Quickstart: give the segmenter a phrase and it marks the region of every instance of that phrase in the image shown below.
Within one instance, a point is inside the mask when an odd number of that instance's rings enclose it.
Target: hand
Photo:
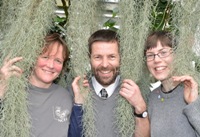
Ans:
[[[7,79],[13,75],[18,76],[20,76],[21,75],[23,71],[18,67],[15,65],[13,65],[17,62],[21,61],[22,59],[22,57],[17,57],[9,60],[8,57],[4,60],[3,65],[0,69],[0,83],[1,81],[0,86],[0,98],[3,98],[6,88],[6,80],[9,80]]]
[[[17,57],[9,60],[8,57],[4,60],[3,65],[0,69],[0,77],[1,75],[0,79],[5,80],[7,80],[10,76],[15,75],[15,76],[19,76],[23,73],[22,69],[16,66],[15,63],[21,61],[22,59],[22,57]]]
[[[198,97],[198,85],[196,81],[190,76],[174,76],[172,77],[174,81],[183,82],[184,86],[184,98],[185,100],[188,104],[194,102]]]
[[[139,88],[135,82],[133,82],[133,81],[129,79],[125,79],[125,81],[124,79],[121,86],[120,95],[121,95],[135,108],[135,112],[139,114],[145,111],[146,109],[146,104],[142,96]]]
[[[75,98],[74,96],[74,102],[78,104],[83,104],[86,96],[87,96],[88,92],[89,91],[83,90],[85,91],[80,91],[80,87],[79,82],[81,78],[79,75],[78,77],[76,77],[72,83],[72,87],[74,94]],[[83,81],[82,86],[86,88],[87,87],[89,87],[89,84],[87,78],[86,80],[86,76],[84,76],[84,80]]]

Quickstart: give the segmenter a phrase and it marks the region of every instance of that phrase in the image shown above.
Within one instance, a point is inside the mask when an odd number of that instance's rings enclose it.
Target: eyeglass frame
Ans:
[[[146,54],[143,59],[143,60],[147,62],[149,62],[155,60],[155,57],[158,56],[160,58],[165,58],[172,54],[173,53],[174,53],[177,48],[178,47],[175,47],[171,48],[168,50],[169,54],[163,57],[158,54],[161,54],[161,51],[164,49],[162,49],[156,54],[152,54],[153,58],[150,60],[148,60]],[[171,52],[170,53],[170,51],[171,51]]]

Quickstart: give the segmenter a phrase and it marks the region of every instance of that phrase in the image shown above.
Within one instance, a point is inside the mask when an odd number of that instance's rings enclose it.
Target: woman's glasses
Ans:
[[[154,57],[157,56],[160,58],[164,58],[167,57],[175,51],[175,48],[171,48],[169,49],[165,48],[161,50],[156,54],[152,53],[146,53],[145,57],[144,55],[144,60],[148,62],[151,61],[152,61],[156,58]]]

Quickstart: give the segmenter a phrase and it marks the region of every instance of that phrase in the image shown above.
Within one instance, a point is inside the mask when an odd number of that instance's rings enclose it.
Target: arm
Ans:
[[[83,131],[82,126],[82,114],[83,116],[82,106],[80,106],[74,105],[72,109],[72,113],[70,118],[70,122],[68,134],[68,137],[82,137],[82,129]]]
[[[142,96],[139,87],[132,81],[133,80],[125,79],[122,84],[121,86],[120,95],[121,95],[134,107],[135,111],[136,114],[140,114],[147,110],[147,107],[145,102]],[[134,137],[149,137],[150,135],[150,128],[149,121],[148,117],[143,118],[135,117],[135,121],[136,123],[135,128],[135,132]]]
[[[82,137],[82,130],[83,132],[82,123],[82,118],[83,114],[82,105],[84,102],[85,98],[87,95],[87,91],[83,91],[83,92],[80,91],[79,82],[81,78],[79,75],[78,77],[76,77],[72,83],[72,87],[74,94],[74,105],[72,109],[72,113],[70,119],[70,124],[68,134],[69,137]],[[88,87],[89,85],[88,80],[84,79],[83,82],[83,87]]]
[[[189,121],[192,126],[195,130],[199,137],[200,135],[200,118],[199,120],[200,112],[200,99],[198,95],[198,85],[196,81],[190,76],[174,76],[173,79],[175,81],[182,82],[184,86],[184,98],[187,104],[183,111],[184,115],[185,114]]]
[[[200,117],[199,119],[200,113],[200,98],[197,99],[197,100],[189,104],[185,107],[183,111],[184,115],[186,115],[186,116],[188,119],[190,123],[195,130],[197,135],[199,136],[197,137],[200,137],[200,125],[199,127],[200,123]]]
[[[180,82],[182,82],[184,85],[184,98],[186,102],[187,103],[189,104],[195,101],[196,99],[197,101],[198,95],[198,85],[196,81],[190,76],[173,76],[172,79],[173,77],[173,81]]]
[[[150,126],[148,116],[145,118],[140,118],[136,117],[135,120],[136,124],[134,137],[150,137]]]

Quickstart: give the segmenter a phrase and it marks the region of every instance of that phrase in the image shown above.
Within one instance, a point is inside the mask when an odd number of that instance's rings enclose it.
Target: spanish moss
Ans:
[[[190,75],[196,79],[199,84],[200,84],[200,76],[199,72],[195,69],[194,62],[192,61],[196,61],[196,64],[200,63],[198,61],[200,60],[195,60],[195,56],[199,56],[200,53],[198,52],[195,53],[195,51],[199,51],[200,50],[199,46],[197,46],[199,43],[199,33],[200,22],[199,18],[200,14],[200,10],[198,7],[200,6],[200,2],[197,0],[193,0],[189,1],[180,1],[174,2],[173,17],[173,21],[175,28],[173,32],[174,35],[177,41],[177,43],[175,43],[177,47],[175,57],[176,55],[173,66],[174,68],[173,75]]]
[[[8,31],[9,28],[12,23],[16,20],[17,16],[18,12],[19,13],[22,6],[24,0],[1,0],[0,5],[0,25],[1,35],[2,35],[6,32],[4,31]]]
[[[101,6],[99,6],[100,2],[101,1],[93,0],[72,0],[71,3],[69,10],[69,14],[67,30],[67,41],[70,47],[70,51],[71,55],[70,62],[69,67],[70,65],[70,73],[68,74],[68,78],[86,75],[90,70],[88,54],[88,47],[87,45],[89,36],[95,31],[98,29],[98,25],[101,11],[99,10]],[[95,118],[95,114],[93,108],[93,100],[91,95],[90,91],[87,97],[83,106],[84,115],[83,116],[83,126],[84,136],[89,137],[95,137],[96,135],[96,129],[94,124]],[[91,90],[89,89],[85,89],[81,86],[81,93],[86,92],[86,90]],[[67,79],[68,83],[70,83],[71,79]]]
[[[12,77],[8,80],[6,94],[1,107],[3,108],[0,115],[1,115],[0,130],[1,136],[8,137],[28,137],[30,134],[30,121],[28,112],[28,108],[27,95],[26,88],[28,84],[28,78],[31,73],[31,69],[32,69],[37,58],[41,51],[41,47],[43,46],[44,42],[44,38],[50,29],[52,25],[52,19],[54,14],[55,8],[55,4],[53,1],[45,0],[25,0],[15,21],[11,24],[9,32],[7,32],[2,42],[0,49],[2,57],[1,56],[0,61],[1,65],[6,57],[13,58],[19,56],[23,56],[23,61],[15,64],[24,70],[24,74],[20,77]]]
[[[144,70],[143,65],[143,57],[144,43],[147,35],[149,31],[150,25],[151,25],[150,14],[152,7],[152,2],[148,0],[143,1],[139,1],[127,0],[125,1],[120,1],[119,5],[120,23],[120,28],[119,32],[120,36],[121,56],[121,67],[120,71],[122,78],[131,79],[137,83],[137,84],[141,84],[139,82],[144,75],[143,71],[141,70]],[[120,132],[120,136],[125,137],[133,135],[134,128],[135,122],[134,124],[134,119],[132,107],[125,99],[120,96],[119,96],[117,108],[116,110],[117,114],[117,124]],[[139,87],[143,88],[142,87],[147,90],[140,89],[142,90],[140,91],[145,91],[145,93],[149,91],[147,85],[143,84],[143,85]]]

